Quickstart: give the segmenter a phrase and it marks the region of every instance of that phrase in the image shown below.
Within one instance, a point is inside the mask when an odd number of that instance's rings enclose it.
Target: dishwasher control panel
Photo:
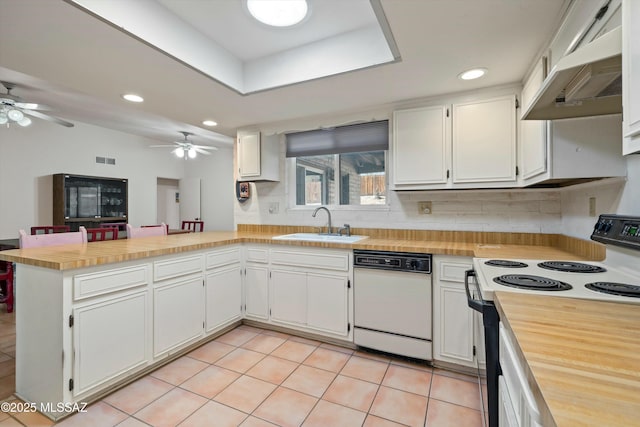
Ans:
[[[354,250],[354,268],[369,268],[430,274],[431,272],[431,254],[380,251]]]

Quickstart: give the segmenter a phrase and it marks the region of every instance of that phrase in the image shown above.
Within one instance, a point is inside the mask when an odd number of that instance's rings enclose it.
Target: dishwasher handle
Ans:
[[[493,303],[488,302],[481,299],[480,300],[474,299],[471,293],[469,288],[470,284],[470,278],[476,278],[476,272],[472,269],[465,271],[465,290],[467,297],[468,306],[474,310],[479,312],[483,314],[488,307],[493,307]],[[475,280],[475,285],[478,290],[478,295],[480,295],[479,286],[478,288],[477,280]]]

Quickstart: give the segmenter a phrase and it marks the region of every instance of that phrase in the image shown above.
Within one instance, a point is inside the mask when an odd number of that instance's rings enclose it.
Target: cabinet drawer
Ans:
[[[440,265],[440,269],[439,280],[442,281],[464,283],[465,277],[465,271],[472,268],[472,264],[449,262],[441,262]]]
[[[202,270],[202,255],[188,257],[178,258],[162,261],[158,261],[154,262],[154,281],[164,280],[189,274],[201,272]]]
[[[277,249],[271,251],[271,263],[274,264],[296,266],[343,271],[349,271],[349,260],[350,256],[348,252],[339,252],[335,253],[319,251],[293,250],[283,250]]]
[[[210,269],[240,262],[241,259],[239,247],[227,250],[222,250],[206,254],[206,269]]]
[[[132,267],[108,270],[94,273],[76,275],[73,277],[74,291],[74,300],[79,300],[145,285],[148,283],[148,270],[146,265],[140,265]]]
[[[262,248],[250,247],[246,249],[246,260],[249,262],[263,263],[267,263],[269,258],[268,253],[268,248]]]

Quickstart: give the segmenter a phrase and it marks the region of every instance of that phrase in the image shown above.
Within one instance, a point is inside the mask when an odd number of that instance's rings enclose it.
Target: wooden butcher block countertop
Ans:
[[[298,232],[309,232],[309,227],[265,226],[239,226],[239,231],[194,233],[99,242],[92,242],[87,244],[11,250],[0,252],[1,260],[60,270],[67,270],[206,249],[237,243],[253,243],[291,245],[295,246],[411,252],[477,257],[602,260],[604,256],[603,246],[596,243],[559,235],[526,233],[452,232],[446,231],[410,230],[354,229],[351,234],[370,236],[354,244],[283,240],[273,240],[274,236]]]
[[[577,426],[619,427],[640,425],[640,305],[503,292],[495,292],[495,301],[500,316],[517,340],[516,351],[525,362],[524,367],[535,397],[540,406],[544,426],[570,427]]]

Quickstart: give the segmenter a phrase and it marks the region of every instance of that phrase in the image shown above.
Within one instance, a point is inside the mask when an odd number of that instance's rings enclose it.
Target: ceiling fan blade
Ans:
[[[206,155],[210,155],[213,154],[209,152],[196,147],[193,147],[194,150],[198,153]]]
[[[194,147],[199,149],[208,150],[218,150],[218,148],[216,147],[211,146],[195,145],[191,145]]]
[[[22,109],[31,110],[35,110],[48,111],[52,109],[48,106],[43,104],[33,103],[19,102],[15,102],[15,106]]]
[[[59,124],[66,127],[74,127],[74,124],[61,119],[38,112],[38,111],[26,109],[23,112],[28,115],[49,121]]]

